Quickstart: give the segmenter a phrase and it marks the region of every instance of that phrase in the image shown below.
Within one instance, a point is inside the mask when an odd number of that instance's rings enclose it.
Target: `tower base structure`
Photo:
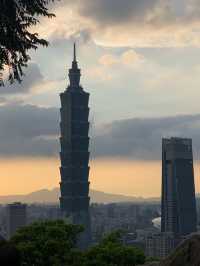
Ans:
[[[71,215],[64,212],[62,212],[62,217],[66,222],[71,224],[83,226],[83,232],[81,233],[80,234],[77,240],[77,244],[78,248],[83,249],[81,250],[86,249],[92,244],[92,240],[91,225],[90,212],[85,211],[81,211],[76,213],[71,214]]]

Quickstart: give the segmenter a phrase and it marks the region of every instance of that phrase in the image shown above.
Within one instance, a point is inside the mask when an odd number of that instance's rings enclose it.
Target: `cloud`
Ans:
[[[99,63],[104,66],[111,66],[116,64],[120,62],[119,61],[118,58],[111,54],[105,54],[99,58]]]
[[[95,67],[88,68],[85,72],[86,76],[90,79],[94,78],[95,76],[96,80],[97,78],[96,83],[101,82],[108,82],[112,80],[113,79],[112,74],[108,72],[105,68],[97,66],[93,66]],[[106,61],[106,62],[104,60],[104,67],[106,63],[106,67],[107,66],[111,66],[111,61],[110,64]]]
[[[144,61],[144,57],[138,53],[133,50],[134,49],[130,49],[119,55],[118,56],[111,54],[105,54],[99,58],[99,63],[104,66],[112,66],[118,64],[131,65],[140,63]]]
[[[12,84],[11,84],[8,82],[6,82],[5,86],[0,87],[0,95],[21,94],[25,94],[31,92],[31,91],[33,88],[35,86],[43,82],[44,78],[40,71],[39,67],[36,63],[32,63],[28,65],[24,72],[24,76],[22,78],[22,82],[20,83],[16,82]]]
[[[78,1],[78,10],[81,15],[85,17],[89,17],[101,24],[107,25],[119,23],[125,23],[133,19],[135,20],[139,20],[141,16],[144,17],[149,13],[149,10],[152,10],[159,4],[160,0],[147,0],[149,1],[143,0],[138,1],[132,0],[127,0],[123,1],[119,0],[85,0],[81,1]]]
[[[161,139],[164,137],[184,137],[193,138],[195,151],[200,149],[199,141],[200,129],[200,114],[195,115],[190,115],[159,118],[138,118],[116,121],[105,126],[94,133],[97,136],[94,138],[93,155],[95,157],[126,157],[130,159],[154,160],[161,159]]]
[[[6,105],[4,106],[0,106],[0,155],[3,156],[54,156],[58,155],[58,134],[59,116],[59,112],[57,108],[44,108],[35,106],[27,105]]]
[[[184,22],[192,23],[199,20],[200,9],[198,0],[155,0],[139,0],[141,1],[133,0],[123,0],[125,1],[117,0],[75,0],[76,5],[71,6],[72,9],[74,6],[80,16],[90,18],[95,22],[102,26],[103,25],[106,27],[115,26],[121,24],[127,25],[131,22],[135,22],[131,27],[139,26],[142,27],[146,25],[151,25],[149,26],[160,28],[168,26],[172,24],[176,24]],[[68,2],[68,8],[69,6],[69,0]]]
[[[79,38],[83,32],[87,40],[90,38],[100,45],[117,47],[117,46],[140,47],[171,47],[200,46],[200,35],[199,33],[200,21],[199,17],[200,13],[199,0],[141,0],[88,0],[75,0],[73,1],[66,1],[59,5],[56,5],[55,11],[57,18],[48,23],[45,19],[39,28],[39,32],[43,34],[51,40],[62,38],[66,39],[75,38]]]
[[[5,97],[0,97],[0,105],[5,104],[7,102]]]
[[[132,119],[115,121],[109,124],[94,129],[90,131],[91,139],[91,158],[110,157],[117,157],[142,160],[156,160],[161,158],[161,141],[162,137],[169,137],[173,136],[193,138],[195,154],[200,148],[199,142],[200,130],[200,114],[195,115],[190,115],[169,117],[157,118],[136,118]],[[58,156],[60,148],[59,141],[59,108],[46,108],[29,105],[7,105],[5,106],[0,106],[0,156],[4,157],[37,156],[39,157]]]

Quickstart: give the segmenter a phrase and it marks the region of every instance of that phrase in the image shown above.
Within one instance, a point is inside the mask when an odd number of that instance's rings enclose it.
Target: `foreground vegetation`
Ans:
[[[21,81],[23,73],[22,68],[26,66],[28,61],[30,60],[29,51],[31,49],[37,49],[40,45],[44,46],[48,46],[48,42],[44,39],[39,37],[37,32],[31,32],[33,31],[32,27],[39,24],[39,19],[42,17],[52,18],[55,15],[48,11],[48,5],[52,2],[56,0],[2,0],[0,2],[0,67],[0,87],[3,83],[3,71],[7,69],[9,73],[9,79],[12,83],[16,80]]]
[[[62,220],[55,221],[37,222],[21,229],[15,234],[9,242],[2,242],[0,245],[0,259],[1,265],[46,266],[123,266],[129,266],[142,265],[145,261],[145,257],[143,252],[136,248],[123,245],[121,241],[121,232],[116,232],[111,234],[106,237],[97,245],[91,247],[86,250],[82,251],[77,248],[77,241],[78,237],[83,230],[84,229],[80,226],[68,224]],[[14,260],[16,264],[8,264],[8,260]]]

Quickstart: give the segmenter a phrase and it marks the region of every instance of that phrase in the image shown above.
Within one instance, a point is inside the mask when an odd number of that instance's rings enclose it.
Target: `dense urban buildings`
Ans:
[[[121,230],[124,232],[122,240],[124,244],[141,248],[141,249],[145,250],[145,239],[153,234],[157,234],[160,232],[151,221],[160,215],[160,202],[137,202],[133,203],[129,202],[106,204],[100,204],[92,203],[90,207],[91,223],[91,228],[92,238],[93,244],[97,244],[104,237],[110,233],[117,230]],[[26,206],[26,224],[29,225],[36,221],[55,220],[62,219],[62,215],[61,210],[59,204],[37,204],[33,203]],[[7,238],[7,205],[0,205],[0,241],[2,237]],[[14,215],[12,219],[15,219]]]
[[[135,241],[137,237],[136,234],[136,230],[141,230],[146,229],[153,228],[152,220],[159,215],[160,209],[159,204],[147,204],[139,203],[141,204],[131,203],[114,203],[110,204],[92,204],[91,207],[92,234],[94,242],[97,242],[102,239],[103,236],[108,234],[114,231],[119,229],[124,231],[128,233],[131,238],[134,236]]]
[[[7,222],[7,238],[9,238],[13,236],[17,230],[18,229],[26,225],[27,223],[27,205],[19,202],[15,202],[17,203],[8,204],[7,207],[7,216],[6,214]]]
[[[146,256],[150,257],[161,258],[165,258],[170,252],[174,250],[174,248],[178,245],[179,241],[179,239],[174,238],[174,235],[170,233],[158,233],[148,236],[146,239],[146,243],[145,248],[146,246],[145,252]]]
[[[163,139],[162,144],[162,205],[161,232],[170,232],[177,236],[182,236],[187,235],[196,231],[197,229],[197,224],[196,203],[195,196],[194,175],[193,164],[192,141],[191,139],[175,138],[169,139]]]
[[[76,59],[76,47],[74,44],[74,56],[71,69],[69,71],[69,76],[70,84],[64,92],[60,94],[61,102],[61,107],[60,111],[61,115],[61,121],[60,125],[61,131],[61,135],[60,139],[61,149],[60,155],[61,163],[60,171],[61,175],[61,180],[60,187],[61,191],[60,204],[63,215],[69,218],[73,223],[85,225],[85,232],[82,240],[84,247],[90,240],[90,233],[89,194],[89,183],[88,179],[89,173],[89,139],[88,135],[89,127],[89,123],[88,119],[89,113],[89,109],[88,105],[89,99],[89,93],[85,92],[80,85],[80,78],[81,74]]]

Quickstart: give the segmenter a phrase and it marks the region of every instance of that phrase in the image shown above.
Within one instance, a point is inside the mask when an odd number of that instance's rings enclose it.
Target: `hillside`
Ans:
[[[160,266],[200,266],[200,236],[199,234],[195,234],[186,240],[167,258],[162,262]]]
[[[55,188],[51,190],[45,189],[37,191],[24,195],[16,195],[0,196],[0,204],[4,204],[12,202],[19,201],[29,203],[57,203],[60,195],[60,192],[59,188]],[[149,200],[151,199],[147,199],[141,198],[128,196],[113,194],[106,193],[94,190],[90,190],[90,195],[92,204],[93,203],[105,203],[126,202],[145,202]],[[155,200],[157,199],[153,199],[151,200]]]
[[[190,236],[187,240],[183,241],[172,254],[167,257],[166,259],[159,263],[148,263],[144,266],[200,266],[200,237],[199,233],[194,235]]]

